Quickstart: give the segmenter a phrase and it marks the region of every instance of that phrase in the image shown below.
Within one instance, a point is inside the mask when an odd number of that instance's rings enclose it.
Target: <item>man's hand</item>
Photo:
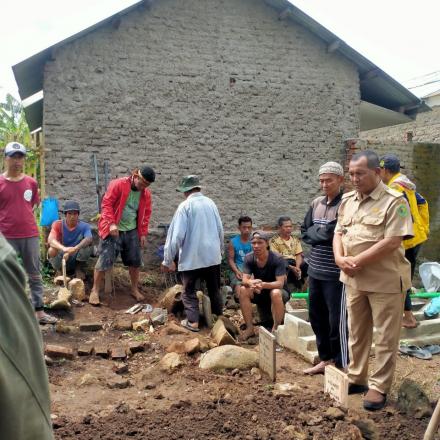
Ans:
[[[235,274],[236,278],[241,281],[243,277],[243,276],[242,272],[238,271],[236,271]]]
[[[356,262],[354,257],[346,256],[348,257],[340,257],[336,259],[336,263],[340,269],[350,277],[354,277],[355,275],[361,268]]]
[[[253,279],[249,280],[249,287],[253,289],[253,292],[258,293],[256,294],[260,293],[263,288],[263,284],[262,280],[258,279]]]
[[[146,236],[141,236],[140,239],[140,244],[141,248],[144,248],[146,244]]]
[[[119,233],[118,228],[116,224],[111,224],[110,227],[110,235],[114,237],[118,237],[119,235]]]
[[[301,270],[295,266],[291,265],[288,265],[288,267],[295,275],[297,279],[300,279],[301,277]]]
[[[171,266],[166,266],[163,262],[160,269],[164,272],[175,272],[176,270],[176,266],[175,262],[173,262],[169,265]]]
[[[66,260],[72,255],[76,253],[79,250],[75,247],[64,247],[63,250],[63,258]]]

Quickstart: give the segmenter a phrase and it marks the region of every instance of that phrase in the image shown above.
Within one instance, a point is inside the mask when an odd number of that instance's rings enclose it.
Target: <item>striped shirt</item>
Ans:
[[[328,240],[313,244],[311,250],[308,260],[309,267],[308,271],[308,275],[321,280],[338,280],[340,275],[340,270],[335,262],[331,238],[334,236],[332,232]],[[341,198],[340,195],[327,204],[327,197],[323,196],[314,200],[311,205],[313,227],[317,229],[321,228],[333,231]]]

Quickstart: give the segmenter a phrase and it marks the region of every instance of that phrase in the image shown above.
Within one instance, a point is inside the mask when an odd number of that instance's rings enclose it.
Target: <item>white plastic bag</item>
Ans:
[[[428,262],[420,265],[419,267],[419,271],[422,282],[426,292],[440,292],[440,264],[436,262]]]

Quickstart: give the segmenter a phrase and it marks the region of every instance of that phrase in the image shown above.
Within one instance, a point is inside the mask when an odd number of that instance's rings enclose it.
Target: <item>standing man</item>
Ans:
[[[238,228],[240,233],[231,239],[228,246],[228,263],[231,270],[230,279],[231,287],[233,287],[235,296],[238,300],[239,296],[240,288],[243,274],[243,264],[245,255],[249,254],[252,250],[250,239],[250,235],[252,231],[252,219],[247,216],[241,216],[238,220]]]
[[[400,173],[401,166],[399,158],[392,154],[387,154],[380,159],[381,180],[391,188],[403,194],[409,204],[411,215],[413,221],[414,237],[403,241],[403,245],[405,249],[405,256],[411,265],[411,281],[414,275],[416,263],[416,259],[421,247],[422,243],[427,240],[429,233],[429,216],[428,205],[426,201],[421,195],[416,192],[416,185],[406,176]],[[410,296],[411,288],[406,294],[404,309],[404,315],[402,323],[403,327],[410,328],[415,328],[418,324],[412,312],[412,305]],[[427,214],[427,218],[423,216],[420,210],[421,206]]]
[[[286,262],[280,255],[273,252],[269,249],[269,242],[267,234],[262,231],[256,231],[251,234],[251,241],[253,252],[245,257],[243,269],[243,278],[240,290],[240,306],[246,326],[245,330],[240,337],[243,342],[255,335],[252,316],[252,303],[256,304],[264,314],[271,311],[273,319],[273,331],[277,329],[283,322],[285,310],[285,304],[289,298],[286,283]]]
[[[321,361],[316,365],[303,371],[307,374],[323,374],[327,364],[334,364],[339,368],[345,368],[347,364],[348,351],[346,311],[346,305],[343,299],[343,286],[339,279],[341,271],[335,262],[332,245],[338,210],[342,196],[341,190],[344,179],[344,172],[342,166],[335,162],[327,162],[319,168],[319,182],[324,195],[313,200],[301,227],[303,241],[312,246],[308,261],[309,291],[309,318],[316,337],[318,352]]]
[[[141,249],[145,246],[151,212],[151,193],[148,188],[155,180],[155,172],[151,167],[145,166],[140,169],[134,170],[131,176],[115,179],[111,181],[103,198],[101,208],[101,215],[98,225],[98,231],[100,238],[98,253],[99,257],[95,267],[93,288],[90,293],[89,303],[93,305],[99,305],[99,289],[104,277],[104,273],[113,266],[120,251],[123,264],[128,267],[131,283],[131,295],[138,301],[142,301],[145,297],[139,292],[138,285],[140,269],[142,262]]]
[[[405,259],[402,240],[413,236],[412,222],[408,204],[402,194],[389,188],[381,181],[379,158],[375,152],[367,150],[354,154],[349,165],[349,174],[355,190],[343,195],[339,210],[333,245],[336,263],[341,270],[341,281],[345,284],[349,322],[349,334],[350,362],[348,371],[349,385],[349,394],[360,393],[368,391],[364,398],[364,408],[368,410],[379,410],[385,405],[387,394],[390,390],[395,369],[405,293],[411,284],[410,263]],[[377,329],[375,345],[375,369],[370,378],[368,387],[368,362],[372,343],[373,327]]]
[[[60,271],[62,267],[62,259],[66,259],[66,269],[68,273],[74,273],[76,278],[85,279],[84,267],[91,254],[93,241],[91,228],[89,224],[79,220],[80,208],[79,203],[72,200],[67,200],[64,205],[63,212],[65,216],[65,220],[58,220],[53,223],[51,229],[48,239],[49,247],[48,253],[49,261],[56,271]]]
[[[223,315],[223,306],[220,294],[220,265],[224,248],[224,238],[223,227],[217,207],[212,200],[201,193],[201,187],[198,176],[190,175],[183,178],[177,190],[184,194],[185,199],[176,210],[169,228],[164,249],[164,259],[162,263],[164,269],[172,272],[176,270],[175,259],[178,255],[178,269],[181,273],[184,290],[182,298],[187,318],[181,324],[192,332],[199,332],[199,303],[196,293],[196,281],[204,280],[211,300],[212,312],[217,315]]]
[[[36,180],[23,173],[26,153],[26,148],[18,142],[12,142],[7,144],[4,151],[6,171],[0,177],[0,231],[5,237],[16,252],[22,259],[25,270],[28,276],[28,280],[31,293],[31,297],[37,319],[40,324],[53,324],[57,322],[56,318],[45,313],[43,307],[43,288],[42,277],[40,273],[40,260],[39,233],[33,210],[39,203],[38,189]]]
[[[278,233],[273,236],[270,241],[270,250],[282,256],[286,260],[287,274],[287,283],[292,284],[298,288],[302,288],[304,280],[302,270],[303,260],[301,243],[298,238],[292,236],[293,226],[291,218],[286,216],[283,216],[278,219]]]
[[[30,304],[25,292],[25,274],[19,265],[14,251],[0,233],[0,389],[0,431],[2,439],[26,439],[53,440],[52,423],[50,416],[49,382],[43,352],[43,341]]]

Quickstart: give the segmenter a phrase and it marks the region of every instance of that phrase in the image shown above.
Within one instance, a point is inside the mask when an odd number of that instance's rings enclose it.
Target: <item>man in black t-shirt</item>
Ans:
[[[285,290],[286,278],[286,264],[283,258],[269,250],[268,236],[263,231],[256,231],[251,234],[251,242],[253,253],[246,256],[244,260],[242,284],[240,290],[240,306],[246,326],[246,330],[242,333],[241,340],[245,341],[255,334],[255,330],[252,321],[252,303],[256,304],[263,309],[271,310],[274,322],[272,330],[275,330],[283,321],[285,310],[284,304],[289,298],[289,293]]]

